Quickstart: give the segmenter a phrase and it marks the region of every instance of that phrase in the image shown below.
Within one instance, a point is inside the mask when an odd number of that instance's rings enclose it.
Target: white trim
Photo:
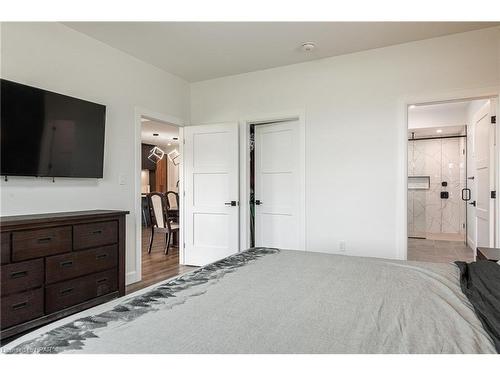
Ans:
[[[474,253],[474,258],[476,255],[476,246],[473,238],[468,235],[470,234],[467,234],[466,241],[467,245],[472,249],[473,249]]]
[[[399,168],[397,197],[396,214],[396,229],[395,240],[397,248],[398,259],[407,260],[407,172],[408,154],[407,156],[408,107],[413,104],[433,104],[459,101],[496,98],[500,97],[500,86],[490,86],[492,87],[477,88],[438,93],[430,93],[405,97],[400,100],[400,111],[398,115],[398,122],[403,125],[398,127],[398,152],[399,158],[398,162]],[[500,222],[497,217],[496,224],[496,231],[497,247],[499,246]],[[496,154],[496,169],[499,166],[498,161],[500,159],[498,155],[499,148],[497,147]],[[500,200],[496,198],[496,212],[499,212]],[[500,185],[500,172],[496,179],[497,190]],[[500,138],[500,132],[496,131],[497,146]],[[499,111],[499,100],[497,100],[497,114]]]
[[[300,250],[307,250],[307,239],[306,235],[307,231],[306,208],[306,147],[305,116],[305,110],[293,110],[285,112],[268,114],[248,115],[239,120],[240,132],[240,249],[244,250],[250,247],[249,203],[249,185],[250,181],[249,160],[250,151],[249,148],[249,139],[250,125],[261,123],[294,120],[298,121],[300,144],[299,157],[300,161],[299,172],[300,184],[299,227],[302,228],[300,235]]]
[[[126,285],[128,285],[132,284],[141,280],[141,275],[140,274],[138,275],[137,271],[134,270],[126,273],[125,282]]]
[[[135,218],[136,241],[135,252],[135,270],[131,271],[126,274],[126,285],[141,281],[142,277],[142,213],[141,200],[137,198],[141,196],[141,181],[140,177],[141,169],[141,116],[146,117],[173,125],[179,127],[179,151],[182,156],[183,148],[183,131],[182,127],[186,124],[184,121],[176,117],[157,112],[141,107],[135,107],[134,122],[134,153],[135,157],[134,170],[134,196]],[[179,218],[180,222],[179,239],[179,259],[181,265],[185,256],[183,252],[184,235],[183,230],[184,214],[183,209],[184,206],[182,193],[183,189],[183,168],[179,168]]]
[[[398,152],[399,156],[398,165],[400,171],[400,176],[398,176],[398,184],[399,188],[396,193],[397,202],[396,207],[396,224],[395,239],[397,259],[406,260],[407,258],[407,251],[408,239],[407,228],[408,224],[407,215],[407,200],[408,162],[408,107],[411,103],[404,101],[401,105],[403,109],[400,113],[398,122],[405,126],[398,127]]]
[[[496,248],[500,248],[500,199],[499,195],[500,183],[500,134],[498,122],[497,118],[497,122],[494,126],[494,145],[493,149],[494,155],[493,159],[494,163],[494,190],[496,191],[497,197],[494,201],[495,235],[494,241],[494,245]],[[491,99],[491,116],[497,116],[500,112],[500,94],[496,97]]]

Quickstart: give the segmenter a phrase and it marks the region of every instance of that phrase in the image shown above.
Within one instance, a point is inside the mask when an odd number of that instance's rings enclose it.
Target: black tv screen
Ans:
[[[102,105],[6,80],[2,79],[0,95],[1,103],[1,176],[74,177],[101,178],[103,174],[104,140],[106,107]]]

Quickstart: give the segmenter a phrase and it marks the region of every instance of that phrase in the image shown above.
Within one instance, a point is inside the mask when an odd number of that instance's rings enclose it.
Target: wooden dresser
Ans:
[[[4,339],[107,301],[125,294],[125,216],[129,211],[94,210],[86,211],[1,217],[1,338]]]
[[[477,260],[488,260],[496,262],[500,261],[500,248],[496,248],[478,247],[477,250]]]

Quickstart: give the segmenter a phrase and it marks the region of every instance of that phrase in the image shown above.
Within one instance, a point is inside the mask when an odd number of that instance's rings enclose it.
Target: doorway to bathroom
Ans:
[[[466,170],[466,126],[457,126],[455,127],[446,127],[411,129],[408,141],[408,234],[410,238],[436,240],[465,241],[466,223],[466,202],[462,200],[461,191],[467,187]]]
[[[433,262],[474,261],[476,246],[493,246],[495,242],[494,235],[495,207],[494,203],[495,179],[495,144],[494,114],[496,103],[495,97],[482,99],[447,102],[408,106],[408,179],[407,206],[408,260],[427,261]]]

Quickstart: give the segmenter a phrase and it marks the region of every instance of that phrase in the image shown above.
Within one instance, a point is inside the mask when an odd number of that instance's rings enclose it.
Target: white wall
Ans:
[[[136,106],[184,119],[189,121],[189,85],[183,80],[147,64],[58,23],[3,23],[1,33],[1,77],[7,79],[104,104],[107,108],[104,171],[104,179],[68,179],[56,178],[55,184],[48,179],[24,178],[9,178],[8,182],[1,182],[1,215],[22,214],[93,209],[123,209],[132,212],[127,218],[127,271],[129,280],[134,277],[134,272],[138,266],[135,262],[135,200],[140,198],[134,195],[135,172],[134,167],[134,112]],[[126,185],[119,185],[119,174],[124,174]]]
[[[282,112],[306,111],[306,203],[307,249],[314,251],[337,252],[339,240],[346,240],[347,254],[386,257],[396,257],[402,255],[406,194],[401,187],[405,177],[404,171],[407,125],[404,120],[405,102],[411,98],[434,98],[493,86],[497,93],[500,84],[499,65],[500,28],[460,34],[278,68],[195,83],[191,85],[191,120],[192,124],[239,120]]]
[[[468,104],[463,102],[456,103],[446,103],[435,105],[417,106],[408,110],[408,128],[413,129],[437,127],[462,126],[466,124],[467,118],[467,112]]]

